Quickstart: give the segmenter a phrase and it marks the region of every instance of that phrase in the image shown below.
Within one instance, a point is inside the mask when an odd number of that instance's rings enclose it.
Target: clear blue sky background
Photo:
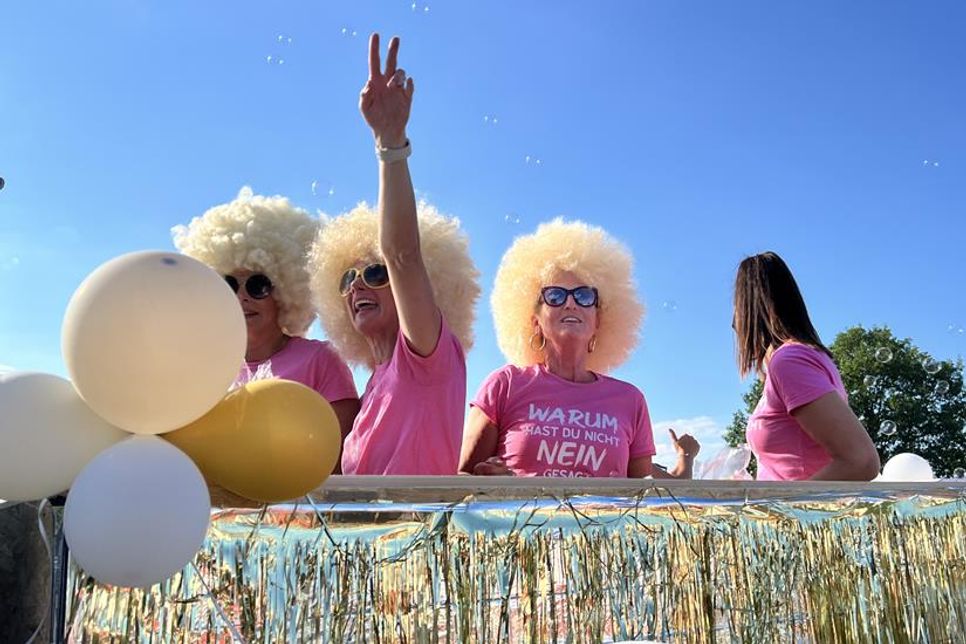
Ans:
[[[8,183],[0,193],[0,364],[64,374],[58,343],[62,313],[74,288],[94,267],[118,254],[148,248],[171,248],[169,229],[251,185],[257,193],[286,195],[303,208],[337,214],[360,200],[375,201],[377,177],[370,136],[355,107],[366,74],[366,35],[373,30],[402,36],[401,64],[415,78],[417,90],[411,126],[413,176],[420,193],[446,212],[461,217],[488,294],[498,260],[514,237],[559,214],[600,224],[628,243],[635,253],[641,294],[649,306],[641,348],[618,374],[644,389],[655,420],[676,420],[708,441],[727,422],[744,389],[734,369],[730,300],[734,268],[744,255],[772,248],[787,258],[798,278],[824,340],[853,324],[886,324],[942,359],[958,356],[966,347],[964,220],[966,213],[966,3],[959,1],[680,1],[662,0],[509,2],[389,1],[300,2],[63,0],[43,3],[5,2],[0,23],[0,174]],[[485,299],[479,308],[478,345],[469,358],[470,388],[501,363]]]

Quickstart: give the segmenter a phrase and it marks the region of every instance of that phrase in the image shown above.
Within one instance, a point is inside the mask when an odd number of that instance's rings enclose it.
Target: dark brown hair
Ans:
[[[791,271],[782,259],[774,252],[766,252],[745,258],[739,265],[734,289],[734,316],[733,325],[736,335],[738,368],[742,377],[753,371],[762,375],[765,357],[769,349],[779,347],[783,342],[794,341],[813,346],[823,351],[831,357],[831,353],[822,343],[810,320],[805,303]]]

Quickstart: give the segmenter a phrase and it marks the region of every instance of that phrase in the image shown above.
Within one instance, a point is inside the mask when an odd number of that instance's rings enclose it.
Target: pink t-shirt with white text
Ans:
[[[330,403],[342,400],[358,398],[351,372],[346,364],[332,346],[328,342],[297,337],[291,337],[282,349],[264,361],[244,362],[233,386],[240,386],[253,380],[271,379],[275,378],[289,380],[301,383],[315,390]]]
[[[831,358],[821,349],[798,343],[786,343],[774,352],[767,366],[763,394],[747,425],[746,437],[758,461],[757,480],[807,480],[831,461],[830,455],[803,430],[791,412],[831,392],[837,392],[847,403],[848,397],[837,368]]]
[[[522,367],[508,365],[490,374],[483,383],[472,402],[499,430],[497,454],[519,476],[580,477],[627,477],[629,459],[656,454],[648,410],[643,394],[631,384],[599,374],[594,382],[576,383],[556,376],[541,365]]]
[[[341,470],[346,474],[387,475],[453,475],[457,472],[466,394],[466,371],[464,353],[459,341],[443,319],[439,341],[432,354],[425,357],[413,353],[400,330],[393,354],[388,362],[376,366],[361,400],[361,409],[344,444]]]

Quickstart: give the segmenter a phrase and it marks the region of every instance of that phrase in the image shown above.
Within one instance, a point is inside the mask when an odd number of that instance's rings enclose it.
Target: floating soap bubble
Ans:
[[[941,369],[942,363],[930,357],[922,359],[922,364],[923,368],[928,374],[933,375],[937,374]]]
[[[509,213],[504,216],[505,223],[512,225],[517,225],[521,223],[521,219],[520,216],[514,213]]]
[[[962,468],[956,468],[953,472],[953,478],[962,479],[966,478],[966,469]]]
[[[272,55],[268,55],[267,57],[266,55],[266,62],[270,64],[273,63],[273,62],[274,59]]]
[[[879,362],[886,363],[890,362],[893,358],[893,354],[892,350],[887,347],[879,347],[875,352],[875,357]]]
[[[677,310],[677,305],[675,301],[671,300],[667,300],[662,303],[662,309],[668,312],[673,312]]]
[[[866,375],[863,379],[863,383],[866,388],[870,388],[876,385],[877,381],[877,377],[872,375]]]
[[[327,189],[324,184],[318,180],[313,180],[311,184],[311,191],[314,196],[333,196],[335,193],[335,187],[330,185]]]
[[[937,162],[933,162],[933,166],[935,167],[939,167],[939,165],[940,165],[938,161]]]
[[[357,37],[357,31],[353,29],[346,27],[341,28],[341,34],[345,37]]]
[[[943,380],[936,382],[934,390],[937,395],[944,395],[949,392],[950,388],[950,382]]]
[[[0,176],[0,190],[2,190],[3,189],[5,185],[5,181],[2,176],[1,178]]]
[[[880,425],[879,429],[881,434],[885,436],[891,436],[897,434],[897,425],[894,421],[890,420],[884,420]]]
[[[282,65],[285,63],[284,59],[279,58],[277,62],[278,65]]]

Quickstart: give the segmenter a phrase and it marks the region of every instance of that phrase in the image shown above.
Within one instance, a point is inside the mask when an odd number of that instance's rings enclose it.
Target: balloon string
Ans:
[[[227,626],[235,642],[242,644],[246,644],[246,640],[242,636],[237,629],[234,623],[226,614],[219,603],[207,581],[198,568],[196,564],[192,560],[191,564],[207,593],[208,597],[218,614]]]
[[[50,505],[48,499],[45,498],[39,503],[37,511],[38,528],[45,548],[47,552],[50,569],[53,570],[53,553],[51,543],[44,524],[44,510]],[[47,606],[39,623],[32,635],[26,640],[25,644],[32,644],[40,634],[47,621],[51,603],[53,597],[48,597]]]
[[[312,508],[316,516],[320,523],[321,530],[313,546],[317,545],[323,533],[326,536],[332,547],[342,554],[346,554],[346,551],[342,545],[337,542],[331,533],[325,520],[314,500],[310,494],[306,494],[305,498]]]

